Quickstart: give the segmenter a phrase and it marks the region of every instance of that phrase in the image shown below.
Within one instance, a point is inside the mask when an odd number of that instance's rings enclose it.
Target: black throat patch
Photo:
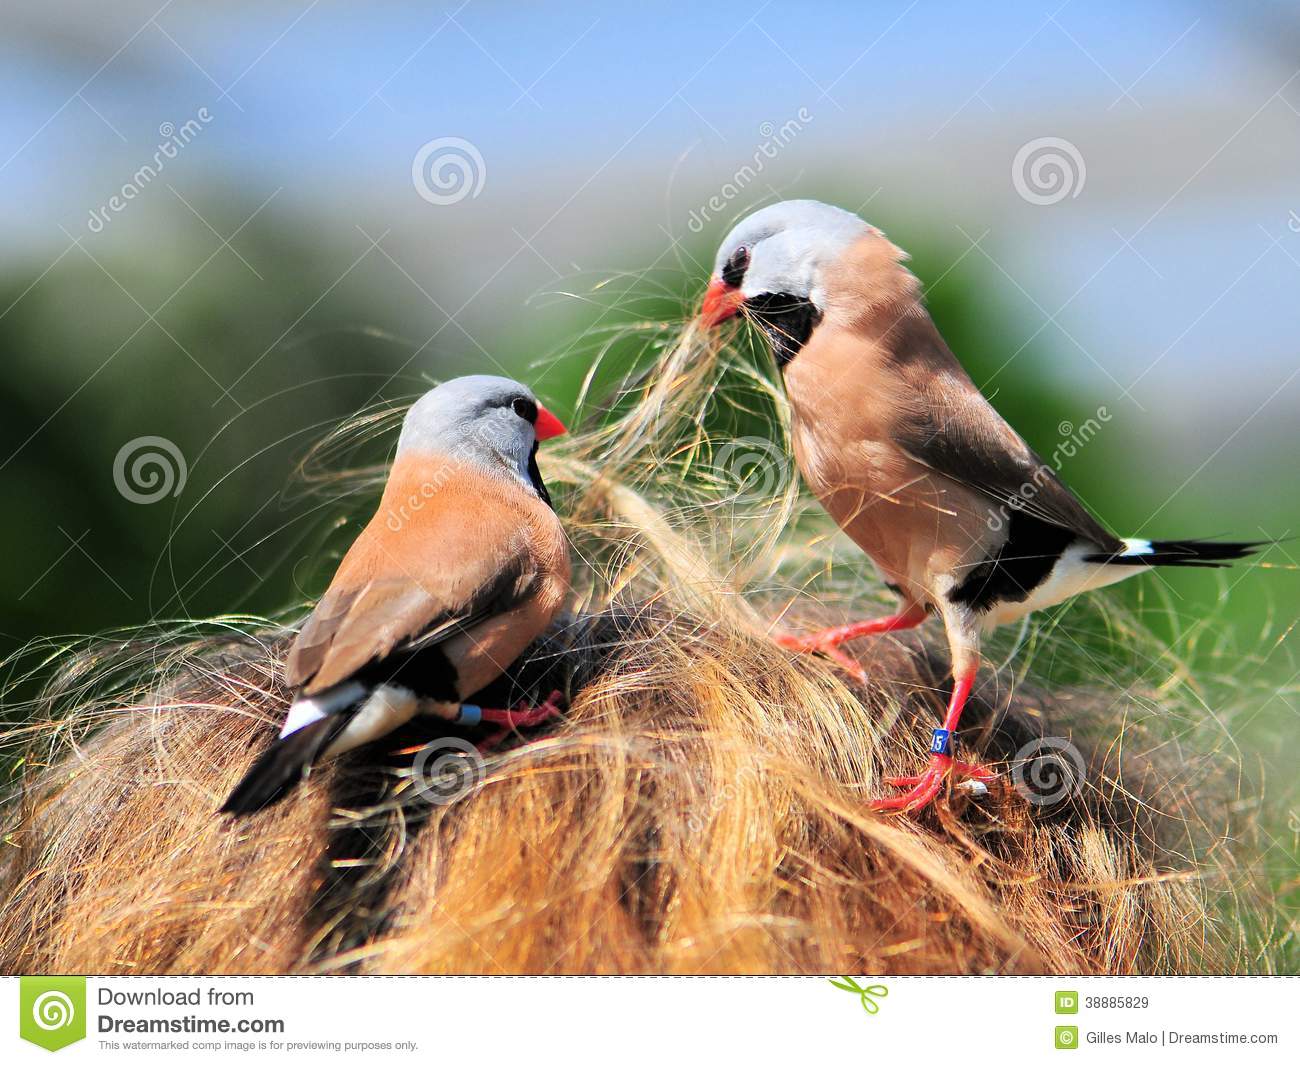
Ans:
[[[769,341],[778,367],[783,369],[800,351],[823,315],[809,299],[781,293],[763,293],[745,301],[745,311],[757,322]]]
[[[547,505],[553,509],[553,504],[546,487],[542,479],[536,459],[539,444],[535,441],[531,450],[528,463],[528,473],[531,483],[538,495]]]

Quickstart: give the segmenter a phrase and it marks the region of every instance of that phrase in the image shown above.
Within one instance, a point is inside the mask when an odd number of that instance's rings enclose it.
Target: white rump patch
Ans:
[[[290,707],[285,721],[279,734],[282,739],[304,727],[328,716],[328,712],[323,709],[317,700],[310,698],[296,700]]]
[[[353,704],[365,694],[365,687],[356,681],[339,685],[316,696],[296,700],[290,707],[280,734],[282,738]]]
[[[997,626],[1021,620],[1027,613],[1055,605],[1084,592],[1109,585],[1145,572],[1142,566],[1116,565],[1090,561],[1087,557],[1097,553],[1097,546],[1076,544],[1067,548],[1047,576],[1023,602],[1001,602],[983,616],[982,626],[986,632]],[[1126,556],[1150,553],[1152,549],[1148,540],[1124,540]]]

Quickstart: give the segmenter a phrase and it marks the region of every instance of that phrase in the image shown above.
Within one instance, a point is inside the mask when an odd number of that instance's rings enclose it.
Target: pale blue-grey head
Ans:
[[[824,310],[821,282],[823,268],[873,228],[854,213],[816,200],[785,200],[758,210],[738,223],[722,242],[716,258],[714,276],[739,289],[745,299],[768,295],[785,295],[810,302]]]
[[[413,452],[427,452],[451,456],[496,469],[503,468],[537,487],[535,453],[538,442],[565,431],[561,423],[539,403],[529,387],[509,378],[487,375],[471,375],[450,380],[429,391],[410,408],[404,421],[397,447],[397,457]]]

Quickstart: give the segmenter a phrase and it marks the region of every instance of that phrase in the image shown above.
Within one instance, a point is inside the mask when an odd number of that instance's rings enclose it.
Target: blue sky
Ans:
[[[926,228],[968,266],[992,272],[998,300],[1026,323],[1011,348],[1041,328],[1059,372],[1101,389],[1133,385],[1144,407],[1218,379],[1216,402],[1206,415],[1240,420],[1267,400],[1270,415],[1299,408],[1297,382],[1273,394],[1295,364],[1300,236],[1290,225],[1300,154],[1300,80],[1289,82],[1285,24],[1222,17],[1211,5],[1057,2],[981,5],[899,0],[868,4],[664,4],[643,6],[293,2],[255,5],[130,0],[107,11],[89,3],[16,6],[0,79],[0,211],[14,272],[42,271],[157,146],[159,128],[208,108],[214,120],[166,173],[169,190],[155,183],[102,239],[165,251],[171,217],[195,224],[178,201],[229,204],[230,230],[258,204],[308,223],[345,268],[367,234],[386,233],[412,275],[440,285],[476,335],[574,272],[676,266],[663,252],[697,206],[751,159],[765,122],[780,125],[805,108],[812,118],[758,182],[728,205],[729,217],[780,195],[836,196],[888,230]],[[482,196],[432,211],[412,191],[411,159],[421,144],[445,135],[469,139],[487,162]],[[1032,206],[1016,194],[1008,173],[1018,145],[1045,135],[1067,138],[1087,161],[1087,185],[1058,206]]]
[[[892,131],[947,129],[1054,110],[1126,111],[1266,77],[1248,42],[1197,6],[1069,3],[951,4],[928,0],[859,4],[758,5],[729,2],[656,5],[653,14],[596,3],[543,6],[472,2],[466,5],[378,4],[187,5],[176,0],[149,26],[150,2],[120,16],[121,32],[73,58],[30,46],[21,33],[8,37],[0,131],[8,159],[94,73],[96,52],[106,60],[136,27],[147,26],[85,89],[84,97],[36,136],[4,170],[6,182],[42,197],[58,197],[60,180],[49,165],[65,152],[76,151],[85,165],[124,147],[91,106],[133,144],[144,143],[160,123],[204,105],[229,113],[209,142],[206,162],[233,170],[242,181],[299,171],[307,158],[323,181],[380,169],[389,153],[409,156],[410,136],[445,127],[472,139],[503,167],[553,166],[558,150],[573,167],[605,158],[645,123],[632,154],[678,153],[699,137],[724,143],[808,105],[818,116],[817,142],[875,138]],[[225,100],[212,82],[231,89]]]

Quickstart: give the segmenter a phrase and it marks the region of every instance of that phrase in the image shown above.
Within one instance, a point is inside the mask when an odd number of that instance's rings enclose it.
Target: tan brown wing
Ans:
[[[530,543],[531,524],[526,519],[527,501],[512,498],[512,489],[484,476],[447,478],[445,465],[431,471],[408,461],[393,468],[380,509],[346,555],[331,585],[305,624],[290,653],[285,668],[285,681],[311,695],[349,678],[360,669],[392,653],[435,645],[518,605],[528,598],[538,578],[536,555]],[[437,482],[437,491],[428,496],[422,488]]]
[[[527,561],[525,552],[508,561],[469,602],[449,607],[442,597],[424,588],[413,588],[407,580],[376,580],[358,591],[345,593],[346,607],[338,600],[327,605],[328,614],[312,613],[291,651],[285,670],[286,681],[311,695],[343,681],[365,666],[391,654],[433,646],[489,618],[514,608],[528,596],[535,574],[521,571],[519,564]]]
[[[988,402],[948,349],[927,317],[906,323],[908,358],[899,368],[910,381],[915,400],[900,412],[891,434],[898,445],[915,460],[1013,510],[1018,510],[1070,531],[1107,550],[1122,550],[1121,542],[1092,516],[1069,488]]]

